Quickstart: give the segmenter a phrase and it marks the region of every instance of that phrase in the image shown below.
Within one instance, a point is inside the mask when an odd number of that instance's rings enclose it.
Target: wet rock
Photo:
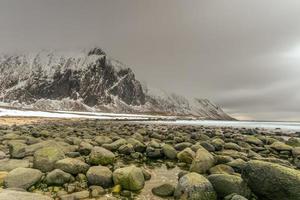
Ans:
[[[111,187],[113,185],[112,174],[111,170],[109,168],[102,166],[94,166],[89,169],[86,174],[89,185],[96,185],[101,186],[105,188]]]
[[[175,199],[180,199],[199,200],[216,200],[217,196],[210,182],[203,176],[197,173],[192,172],[185,175],[180,178],[176,188],[175,191],[174,195]]]
[[[300,199],[300,172],[296,170],[276,164],[260,161],[249,161],[243,171],[242,176],[243,178],[254,193],[260,198],[268,199],[273,200],[286,200],[293,199],[297,200]]]
[[[47,174],[45,181],[47,184],[48,185],[56,185],[61,186],[67,183],[74,181],[74,177],[68,173],[65,172],[59,169],[55,169]]]
[[[192,163],[195,156],[195,152],[190,148],[187,148],[183,150],[177,154],[177,157],[179,161],[190,164],[191,163]]]
[[[113,174],[113,180],[115,185],[121,185],[122,188],[128,190],[132,191],[136,191],[140,190],[144,187],[145,181],[143,173],[141,169],[134,166],[130,166],[128,167],[120,168],[114,171]]]
[[[206,149],[202,148],[200,148],[196,153],[196,155],[191,165],[190,170],[192,172],[196,172],[200,174],[206,173],[214,164],[214,158]]]
[[[65,158],[65,155],[63,151],[56,147],[45,147],[38,150],[34,153],[34,157],[33,164],[34,168],[41,170],[43,172],[48,172],[53,170],[54,168],[54,166],[57,161],[62,159]]]
[[[175,189],[175,187],[173,185],[166,183],[164,184],[163,184],[159,186],[152,188],[152,193],[158,196],[163,197],[173,196]]]
[[[9,173],[4,180],[4,184],[6,188],[21,188],[26,190],[38,182],[39,182],[43,174],[41,171],[35,169],[27,168],[23,168],[19,167],[21,168],[17,168],[9,172]]]
[[[115,154],[110,151],[104,148],[100,147],[94,147],[91,152],[89,156],[89,162],[93,165],[105,165],[112,164],[115,160]]]
[[[76,175],[77,174],[82,173],[86,173],[89,168],[89,165],[82,161],[78,159],[70,158],[67,158],[60,160],[55,163],[55,167],[56,169],[60,169],[68,173]]]
[[[233,175],[225,174],[216,174],[208,176],[208,180],[210,181],[214,188],[218,196],[219,197],[224,198],[224,197],[233,193],[235,193],[243,196],[247,198],[249,198],[251,194],[251,191],[247,185],[243,180],[241,177]]]

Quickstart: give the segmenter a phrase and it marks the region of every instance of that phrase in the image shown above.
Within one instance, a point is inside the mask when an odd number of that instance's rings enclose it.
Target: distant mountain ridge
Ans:
[[[98,48],[94,48],[87,52],[79,53],[74,55],[63,53],[44,51],[34,54],[4,55],[0,56],[0,101],[8,103],[13,106],[24,107],[28,107],[33,109],[46,110],[102,111],[109,112],[136,113],[156,113],[170,115],[193,116],[205,119],[233,119],[223,111],[223,110],[206,99],[196,99],[191,101],[181,96],[174,94],[156,94],[143,87],[130,68],[118,61],[108,57],[102,49]]]

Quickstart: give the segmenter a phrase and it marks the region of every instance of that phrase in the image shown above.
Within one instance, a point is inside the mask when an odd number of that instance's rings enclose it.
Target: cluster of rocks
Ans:
[[[165,165],[169,168],[177,167],[181,169],[176,184],[165,182],[152,188],[152,193],[158,198],[204,200],[213,200],[222,199],[229,200],[262,199],[271,200],[300,199],[300,140],[297,134],[291,134],[289,138],[283,137],[280,132],[274,133],[257,129],[217,128],[207,127],[151,125],[116,122],[103,122],[95,120],[73,121],[63,124],[56,123],[15,126],[10,127],[4,126],[0,127],[0,200],[5,199],[28,200],[33,199],[42,200],[59,199],[63,200],[76,199],[139,199],[139,193],[151,178],[151,173],[145,166],[155,167],[161,165]]]

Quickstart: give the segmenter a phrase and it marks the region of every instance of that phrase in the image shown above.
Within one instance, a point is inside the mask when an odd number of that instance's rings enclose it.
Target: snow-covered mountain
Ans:
[[[74,54],[45,51],[33,54],[4,55],[0,56],[0,101],[15,107],[23,107],[41,110],[65,110],[115,112],[128,113],[153,113],[170,115],[193,116],[206,119],[231,119],[221,108],[213,104],[209,100],[203,99],[196,99],[191,101],[181,96],[174,94],[169,94],[162,92],[154,92],[142,86],[140,82],[136,79],[132,70],[118,61],[108,57],[104,51],[99,48],[94,48],[89,51],[81,53]]]

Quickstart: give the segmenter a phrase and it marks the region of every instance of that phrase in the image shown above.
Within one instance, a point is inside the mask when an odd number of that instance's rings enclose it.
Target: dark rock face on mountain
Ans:
[[[198,116],[199,117],[213,119],[229,119],[231,118],[218,107],[206,100],[196,99],[193,103],[180,96],[165,94],[161,95],[153,94],[144,89],[139,81],[135,79],[135,76],[131,69],[119,62],[108,57],[104,51],[99,48],[95,48],[86,53],[72,55],[62,54],[44,51],[33,55],[5,55],[0,58],[0,101],[8,103],[14,106],[30,107],[34,109],[51,110],[80,110],[114,112],[139,113],[155,113]]]

